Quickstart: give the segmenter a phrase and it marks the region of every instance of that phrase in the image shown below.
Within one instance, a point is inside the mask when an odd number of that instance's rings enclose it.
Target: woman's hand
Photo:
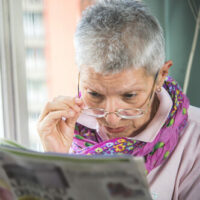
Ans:
[[[38,124],[37,126],[40,137],[45,151],[58,152],[68,153],[73,140],[74,131],[75,127],[75,124],[78,118],[83,107],[83,103],[82,99],[69,97],[60,96],[55,98],[54,97],[53,101],[47,103],[44,108],[39,118]]]

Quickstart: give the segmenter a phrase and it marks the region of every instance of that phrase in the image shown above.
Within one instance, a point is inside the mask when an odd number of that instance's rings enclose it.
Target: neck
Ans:
[[[154,117],[159,107],[160,102],[156,94],[155,95],[154,100],[153,100],[151,108],[150,115],[148,122],[149,123]]]

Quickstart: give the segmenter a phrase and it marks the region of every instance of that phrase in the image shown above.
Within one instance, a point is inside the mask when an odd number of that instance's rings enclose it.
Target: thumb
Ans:
[[[81,113],[78,113],[74,114],[74,117],[69,118],[65,120],[65,123],[69,128],[74,129],[75,127],[75,125],[80,114]]]
[[[79,116],[79,114],[76,114],[73,118],[69,118],[61,121],[60,126],[60,131],[62,132],[63,136],[64,136],[63,141],[66,146],[70,147],[73,139],[75,127],[76,122]]]

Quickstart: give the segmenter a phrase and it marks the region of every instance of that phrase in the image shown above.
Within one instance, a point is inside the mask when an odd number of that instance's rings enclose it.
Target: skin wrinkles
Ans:
[[[149,100],[149,96],[151,92],[153,85],[154,77],[147,75],[144,68],[136,69],[129,69],[122,72],[116,74],[104,75],[95,72],[92,68],[88,68],[87,70],[81,71],[80,82],[82,97],[85,105],[89,107],[98,108],[103,108],[109,112],[113,112],[119,109],[132,108],[142,108],[146,109],[146,105],[148,104]],[[144,129],[151,120],[155,114],[160,101],[158,99],[156,96],[153,100],[153,104],[149,106],[149,108],[145,114],[141,117],[137,119],[133,119],[129,120],[120,118],[115,114],[110,114],[103,118],[97,119],[101,129],[107,134],[109,138],[122,137],[122,136],[126,137],[135,136]],[[105,127],[114,128],[125,127],[125,131],[118,133],[110,133]],[[128,92],[135,93],[139,95],[128,100],[123,98],[121,95]],[[92,91],[100,93],[100,97],[94,98],[88,93]],[[137,102],[133,99],[136,98]]]
[[[142,91],[146,92],[148,86],[148,82],[144,82],[144,80],[142,79],[136,79],[133,77],[136,76],[133,72],[132,75],[134,76],[127,77],[125,77],[131,79],[129,80],[123,80],[122,75],[127,73],[130,71],[131,73],[131,70],[127,70],[124,72],[111,75],[103,75],[99,73],[95,73],[90,67],[90,70],[84,71],[81,72],[81,79],[82,83],[86,84],[90,89],[105,95],[115,93],[117,92],[118,94],[128,92],[138,91]],[[143,73],[146,74],[144,73],[146,72],[141,73],[141,78],[143,74]],[[112,87],[114,83],[115,87]],[[153,82],[153,78],[151,78],[152,80]],[[139,71],[141,70],[136,70]],[[131,89],[126,89],[129,88]]]

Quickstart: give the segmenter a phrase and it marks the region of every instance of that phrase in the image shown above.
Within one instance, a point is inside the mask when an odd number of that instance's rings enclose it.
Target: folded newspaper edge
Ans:
[[[0,199],[9,200],[60,200],[81,200],[85,199],[90,200],[103,200],[101,199],[116,200],[128,199],[135,200],[146,200],[151,199],[145,173],[144,161],[142,157],[135,157],[126,155],[98,156],[77,155],[48,152],[39,152],[28,149],[10,140],[0,139]]]

